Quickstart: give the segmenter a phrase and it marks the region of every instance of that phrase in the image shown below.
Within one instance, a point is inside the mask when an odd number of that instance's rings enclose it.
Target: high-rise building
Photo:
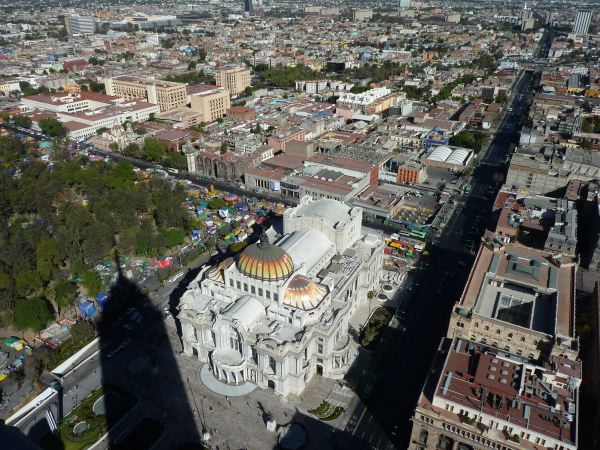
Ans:
[[[216,84],[228,90],[233,95],[237,95],[243,92],[251,83],[251,74],[250,70],[244,67],[226,67],[218,70],[215,75]]]
[[[580,34],[586,34],[588,33],[592,15],[591,11],[587,10],[579,10],[577,14],[573,27],[573,33]]]
[[[69,35],[88,34],[93,34],[95,31],[95,19],[89,16],[69,15],[65,17],[65,26],[66,30]]]
[[[178,83],[139,77],[125,76],[105,79],[106,94],[111,95],[118,96],[128,100],[139,98],[145,99],[152,104],[159,105],[161,112],[171,110],[180,107],[185,106],[187,99],[186,85],[182,83]]]
[[[253,1],[251,0],[244,0],[244,11],[248,13],[251,13],[253,10]]]

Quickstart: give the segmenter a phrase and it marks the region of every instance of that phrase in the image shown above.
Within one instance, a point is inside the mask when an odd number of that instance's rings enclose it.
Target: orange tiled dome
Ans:
[[[242,253],[239,258],[237,264],[238,269],[244,274],[250,277],[266,281],[275,281],[287,278],[293,271],[294,267],[292,259],[286,251],[275,245],[261,242],[247,247]]]

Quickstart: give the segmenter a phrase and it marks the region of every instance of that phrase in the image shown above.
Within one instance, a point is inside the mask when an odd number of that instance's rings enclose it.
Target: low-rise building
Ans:
[[[461,298],[453,309],[448,332],[449,337],[460,337],[491,346],[530,359],[544,359],[555,356],[577,359],[579,348],[579,342],[575,332],[575,281],[576,265],[572,259],[565,261],[553,258],[552,254],[539,250],[501,243],[493,239],[488,239],[481,245]]]

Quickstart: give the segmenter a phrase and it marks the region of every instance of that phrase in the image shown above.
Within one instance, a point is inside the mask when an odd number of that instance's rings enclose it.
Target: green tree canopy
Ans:
[[[32,120],[30,117],[22,115],[17,115],[13,117],[14,123],[18,126],[24,128],[30,128],[32,124]]]
[[[66,280],[60,280],[54,287],[55,296],[55,300],[60,310],[62,310],[69,306],[73,303],[75,299],[77,294],[77,290],[76,285]]]
[[[152,161],[160,161],[165,155],[165,149],[164,144],[156,139],[152,138],[146,138],[143,153],[142,155],[144,159]]]
[[[30,299],[20,299],[16,304],[14,310],[14,317],[15,323],[20,330],[30,329],[34,331],[39,331],[45,327],[52,317],[48,302],[42,298],[34,298]]]
[[[39,121],[39,125],[43,133],[49,136],[56,137],[64,137],[66,134],[66,130],[63,126],[57,119],[53,118],[44,118]]]

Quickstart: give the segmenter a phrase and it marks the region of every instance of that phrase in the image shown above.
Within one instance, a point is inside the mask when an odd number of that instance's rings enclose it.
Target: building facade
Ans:
[[[72,15],[68,15],[64,17],[66,31],[70,35],[91,34],[95,34],[95,21],[94,17],[88,16]]]
[[[190,95],[190,104],[193,111],[200,113],[202,117],[201,121],[206,122],[206,123],[216,121],[217,119],[225,117],[231,105],[229,91],[223,88],[215,86],[213,89]]]
[[[348,322],[360,303],[366,301],[367,293],[377,281],[383,260],[383,243],[379,236],[361,233],[362,210],[333,200],[314,201],[306,196],[299,206],[284,212],[283,235],[273,244],[264,236],[261,241],[246,248],[238,257],[225,259],[216,265],[203,269],[182,297],[178,318],[181,322],[185,355],[195,356],[210,365],[213,374],[224,383],[235,384],[249,382],[283,395],[300,394],[312,377],[317,375],[340,380],[351,366],[357,354],[357,345],[348,333]]]
[[[151,103],[159,106],[161,111],[166,111],[185,106],[187,98],[186,85],[182,83],[178,83],[139,77],[126,76],[104,79],[107,94],[124,98],[125,100],[138,99],[142,98]]]
[[[223,68],[216,71],[215,76],[216,84],[228,90],[233,96],[238,95],[251,85],[251,74],[250,70],[244,67],[226,67],[228,68]]]

